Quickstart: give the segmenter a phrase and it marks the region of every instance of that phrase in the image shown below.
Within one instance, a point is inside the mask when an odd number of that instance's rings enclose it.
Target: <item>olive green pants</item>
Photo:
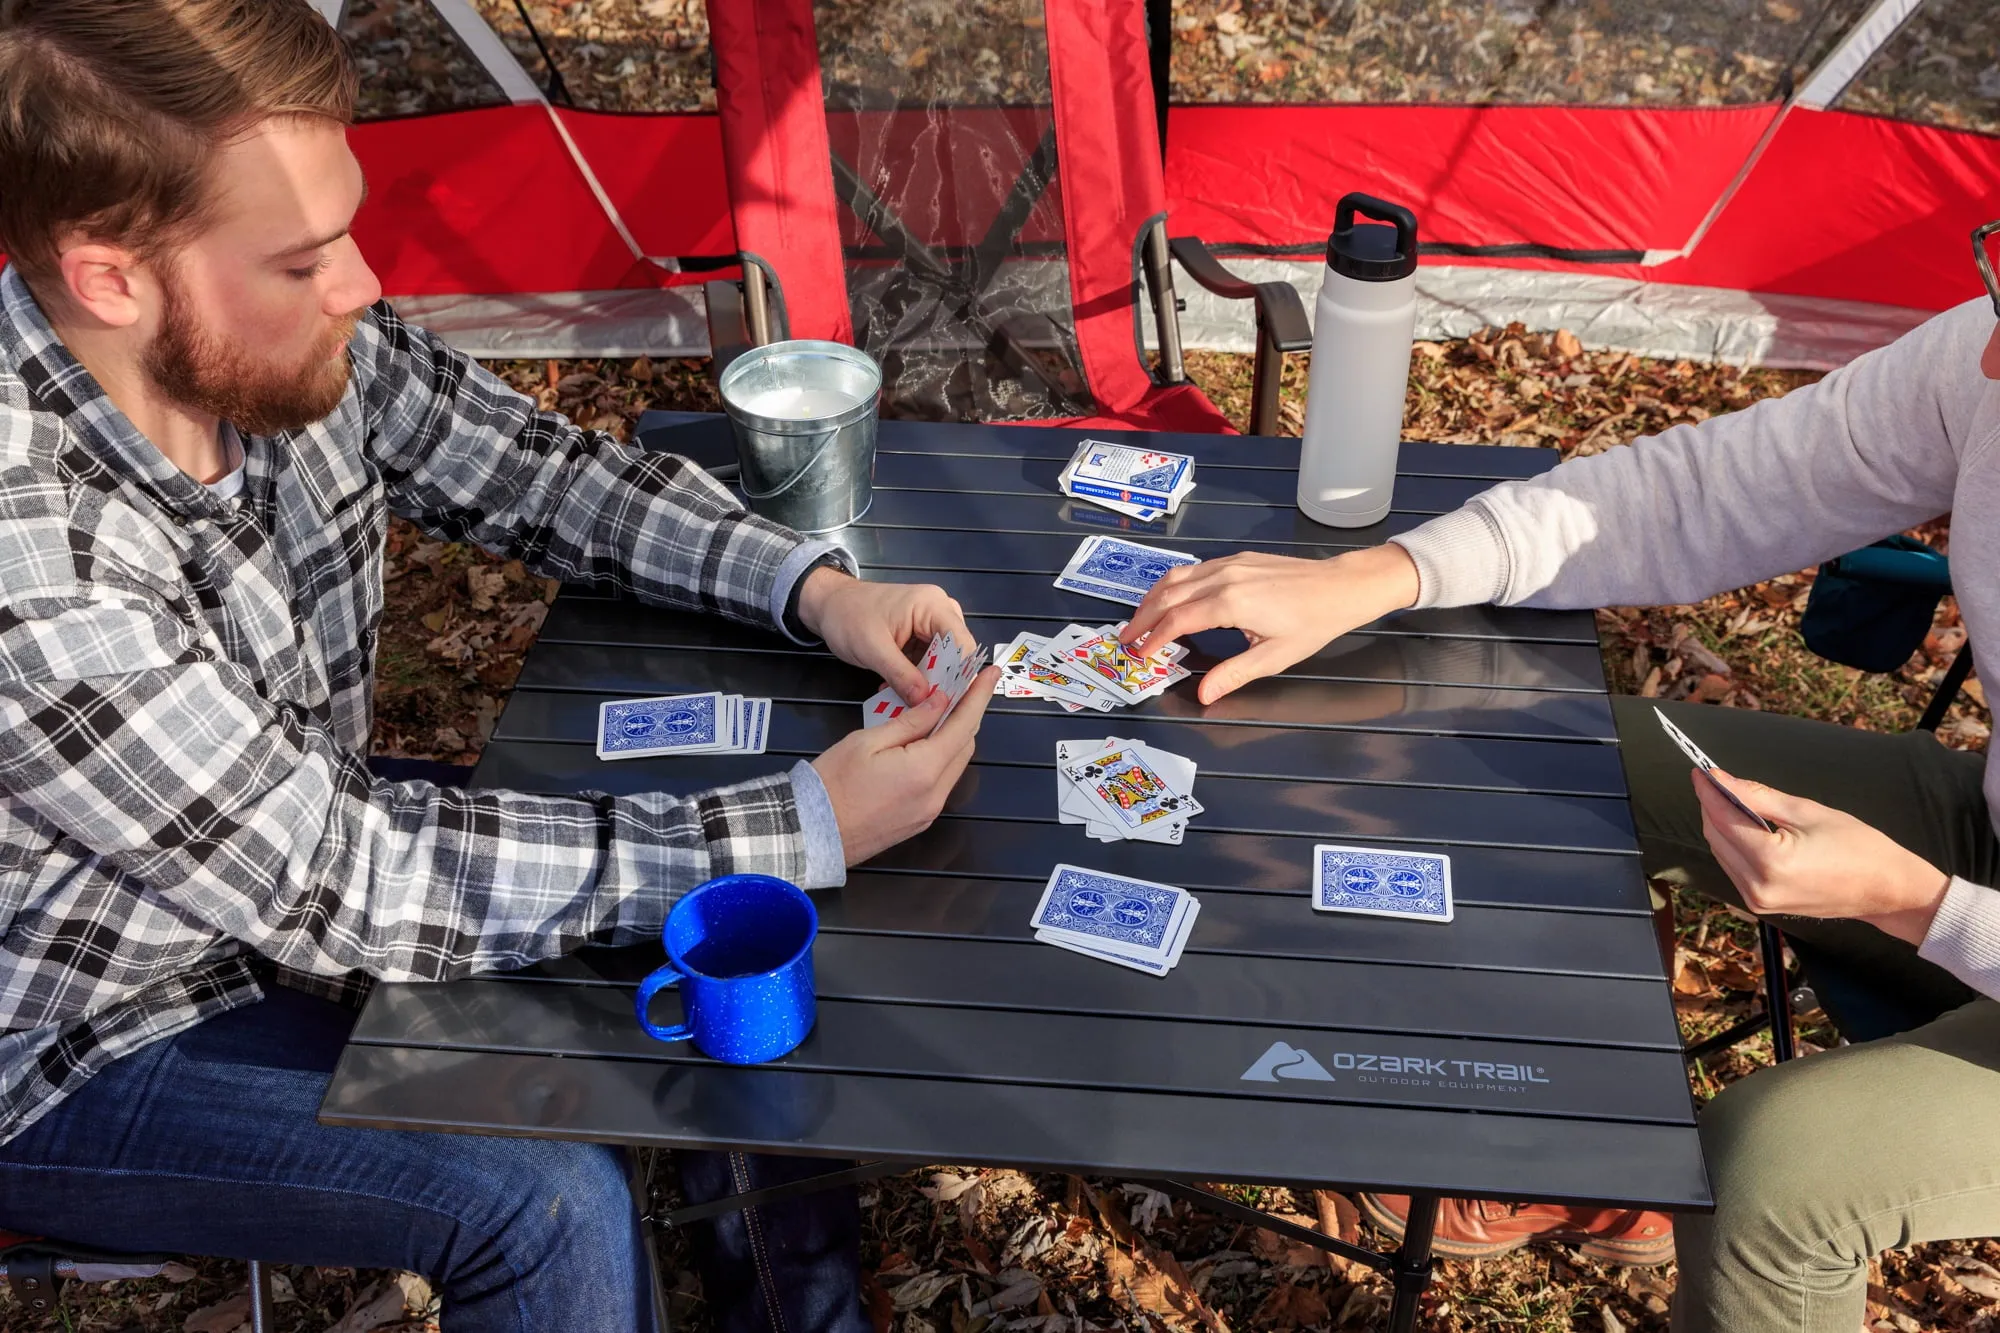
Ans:
[[[1901,1005],[1913,1029],[1763,1069],[1727,1089],[1702,1113],[1701,1135],[1717,1205],[1714,1216],[1684,1215],[1675,1220],[1681,1278],[1672,1316],[1677,1333],[1856,1333],[1864,1318],[1867,1265],[1872,1255],[1918,1241],[2000,1235],[2000,1004],[1974,995],[1903,943],[1856,922],[1784,918],[1778,922],[1808,963],[1865,977]],[[1668,715],[1719,763],[1734,773],[1853,813],[1945,869],[1984,885],[2000,881],[2000,849],[1980,789],[1983,758],[1945,749],[1927,735],[1890,736],[1755,712],[1668,704]],[[1741,902],[1705,848],[1688,765],[1660,730],[1648,700],[1613,699],[1647,871],[1719,900]]]

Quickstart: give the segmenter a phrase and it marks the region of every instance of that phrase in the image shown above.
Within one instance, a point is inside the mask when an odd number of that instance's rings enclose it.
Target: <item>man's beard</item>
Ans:
[[[163,280],[164,296],[161,325],[145,356],[145,369],[162,392],[181,405],[217,416],[247,435],[269,435],[304,427],[329,415],[345,393],[350,373],[349,357],[341,353],[358,324],[359,313],[343,317],[302,362],[287,366],[260,360],[244,349],[225,346],[197,324],[176,278],[168,274]]]

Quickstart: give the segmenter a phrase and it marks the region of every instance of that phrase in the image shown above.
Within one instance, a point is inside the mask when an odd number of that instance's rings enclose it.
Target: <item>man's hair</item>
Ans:
[[[355,72],[341,38],[307,0],[0,0],[0,247],[30,280],[57,280],[60,241],[74,232],[124,246],[149,259],[201,228],[211,201],[210,166],[217,151],[271,118],[319,117],[347,124],[353,119]]]

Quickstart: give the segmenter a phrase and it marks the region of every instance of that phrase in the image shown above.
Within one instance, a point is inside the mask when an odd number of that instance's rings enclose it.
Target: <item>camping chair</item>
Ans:
[[[741,349],[788,337],[837,340],[864,348],[884,367],[884,411],[921,420],[995,420],[1215,433],[1232,427],[1184,372],[1172,264],[1217,295],[1254,302],[1259,337],[1250,432],[1275,433],[1282,354],[1311,345],[1303,303],[1290,283],[1237,280],[1195,238],[1167,238],[1165,193],[1143,9],[1137,0],[993,0],[979,18],[900,0],[858,9],[800,0],[709,6],[720,121],[742,281],[707,284],[708,313],[717,374]],[[1148,369],[1142,295],[1150,303],[1158,366]]]
[[[35,1317],[53,1315],[62,1281],[106,1282],[159,1276],[171,1255],[110,1253],[41,1238],[0,1231],[0,1276],[24,1310]],[[258,1261],[249,1261],[250,1326],[254,1333],[264,1333],[275,1328],[269,1270]]]
[[[1952,590],[1948,558],[1918,540],[1896,535],[1821,565],[1800,628],[1808,646],[1827,659],[1870,672],[1892,672],[1908,661],[1930,630],[1939,600]],[[1793,1014],[1821,1006],[1849,1040],[1868,1040],[1919,1025],[1932,1016],[1884,994],[1807,944],[1792,943],[1804,980],[1794,987],[1784,963],[1785,938],[1767,918],[1758,924],[1766,1010],[1686,1049],[1690,1062],[1731,1046],[1769,1026],[1775,1059],[1782,1062],[1796,1055]],[[1974,666],[1969,643],[1956,654],[1916,726],[1921,731],[1936,731]]]

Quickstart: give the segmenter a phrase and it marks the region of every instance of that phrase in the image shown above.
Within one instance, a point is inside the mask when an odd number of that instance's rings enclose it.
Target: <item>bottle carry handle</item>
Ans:
[[[1396,230],[1397,248],[1400,255],[1413,258],[1417,252],[1417,222],[1413,213],[1407,208],[1361,192],[1350,192],[1337,202],[1334,226],[1335,236],[1351,232],[1356,214],[1394,226]]]

